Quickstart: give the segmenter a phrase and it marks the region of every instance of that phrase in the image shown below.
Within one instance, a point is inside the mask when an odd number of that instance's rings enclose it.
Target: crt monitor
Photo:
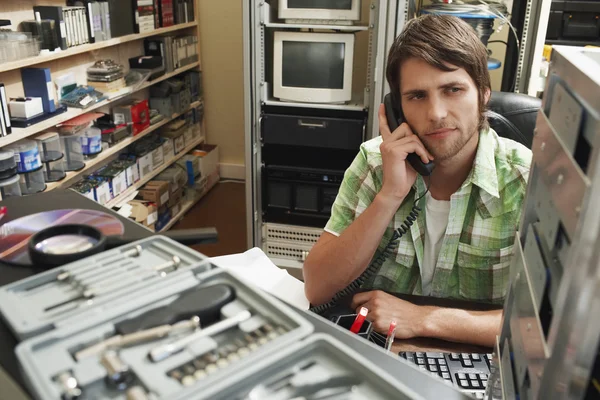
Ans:
[[[360,0],[279,0],[278,7],[278,15],[279,19],[294,20],[302,19],[317,20],[356,21],[360,19]]]
[[[285,101],[320,103],[342,103],[351,101],[354,40],[354,34],[295,32],[281,32],[277,31],[274,35],[273,72],[273,94],[275,98]]]

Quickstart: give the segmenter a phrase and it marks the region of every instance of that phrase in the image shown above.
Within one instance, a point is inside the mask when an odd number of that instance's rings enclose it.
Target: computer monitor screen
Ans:
[[[338,103],[351,101],[354,39],[354,34],[299,32],[283,32],[277,31],[274,36],[273,69],[273,96],[282,100],[301,102],[328,103]]]
[[[278,17],[282,19],[295,21],[296,20],[318,20],[345,21],[351,23],[360,19],[360,0],[279,0],[278,7]]]
[[[344,10],[352,10],[353,0],[287,0],[287,9],[321,9]]]
[[[282,44],[283,49],[282,60],[282,85],[288,87],[331,89],[343,89],[344,77],[344,65],[345,43],[306,42],[284,41]]]

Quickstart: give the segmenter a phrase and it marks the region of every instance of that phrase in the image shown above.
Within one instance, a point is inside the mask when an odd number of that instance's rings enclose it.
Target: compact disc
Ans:
[[[121,221],[117,218],[101,211],[80,209],[64,209],[38,213],[7,222],[0,227],[0,261],[8,263],[26,266],[32,265],[28,250],[28,243],[31,236],[43,229],[56,225],[73,224],[80,224],[92,226],[99,230],[106,236],[123,235],[124,231],[124,227]],[[69,246],[69,243],[65,243],[64,246]],[[58,246],[55,242],[53,246]]]

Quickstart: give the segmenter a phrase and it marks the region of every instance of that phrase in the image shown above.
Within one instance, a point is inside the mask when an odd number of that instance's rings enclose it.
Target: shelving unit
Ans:
[[[114,207],[119,204],[122,200],[128,197],[171,165],[186,154],[204,141],[204,136],[203,136],[192,143],[179,153],[169,160],[165,160],[163,164],[158,168],[154,170],[148,175],[141,179],[133,185],[128,188],[123,192],[105,204],[106,207],[110,208]]]
[[[115,103],[131,95],[158,83],[199,66],[199,62],[196,62],[162,76],[150,82],[146,82],[139,87],[116,97],[99,102],[85,109],[74,108],[70,108],[65,112],[47,120],[26,128],[14,128],[13,133],[5,137],[0,138],[0,147],[7,145],[37,134],[80,115],[84,114]]]
[[[57,76],[67,73],[73,73],[79,85],[87,84],[86,69],[99,59],[111,59],[127,67],[129,58],[144,54],[143,39],[170,34],[199,35],[199,23],[198,4],[196,4],[194,21],[142,33],[123,36],[96,43],[92,43],[0,64],[0,82],[4,83],[9,98],[24,96],[20,69],[33,66],[50,69],[53,81]],[[201,68],[201,58],[200,41],[197,45],[198,61],[173,71],[157,78],[125,89],[121,92],[107,94],[108,98],[85,109],[70,108],[65,112],[40,123],[22,129],[13,128],[12,133],[5,137],[0,137],[0,149],[4,146],[35,136],[73,118],[89,112],[109,112],[112,106],[120,105],[129,98],[138,99],[149,99],[149,87],[188,71]],[[194,101],[185,112],[168,116],[135,136],[127,137],[112,147],[105,149],[95,158],[86,160],[84,168],[78,171],[68,172],[66,177],[58,182],[47,183],[47,191],[68,188],[77,181],[118,157],[120,153],[130,145],[160,129],[175,119],[201,105],[204,100]],[[2,0],[3,19],[9,19],[13,24],[7,28],[18,31],[21,22],[34,19],[33,6],[39,4],[54,6],[65,6],[64,0]],[[111,208],[131,196],[145,184],[204,141],[206,136],[205,123],[201,122],[199,135],[196,140],[172,158],[166,161],[159,167],[127,189],[117,197],[109,201],[105,206]],[[168,229],[195,204],[198,199],[193,202],[187,201],[181,204],[181,210],[163,230]],[[202,195],[209,190],[208,186]]]
[[[180,24],[164,28],[155,29],[154,31],[137,34],[133,34],[107,40],[92,44],[82,45],[65,50],[52,52],[48,54],[28,58],[7,63],[0,65],[0,73],[12,70],[23,68],[56,60],[113,46],[154,36],[161,35],[197,26],[197,21],[188,23]]]
[[[81,176],[89,171],[94,170],[100,166],[110,161],[117,156],[119,152],[131,144],[139,140],[145,136],[153,132],[189,111],[199,106],[202,102],[198,101],[191,104],[190,108],[182,113],[173,114],[170,118],[166,118],[151,126],[137,135],[124,139],[117,144],[103,151],[95,159],[87,160],[84,168],[78,171],[68,172],[66,177],[62,181],[47,184],[47,190],[52,190],[60,188],[66,188],[80,178]]]

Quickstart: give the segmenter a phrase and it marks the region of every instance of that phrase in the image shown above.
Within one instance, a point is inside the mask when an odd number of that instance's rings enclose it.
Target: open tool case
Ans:
[[[390,399],[400,400],[407,399],[417,399],[421,397],[398,381],[391,378],[368,360],[356,356],[355,352],[342,343],[331,340],[329,336],[322,334],[316,334],[303,341],[295,344],[254,364],[253,368],[244,370],[234,376],[227,377],[214,386],[199,388],[195,387],[189,388],[172,399],[175,400],[200,399],[220,400],[245,399],[341,399],[350,400],[367,399],[371,400]],[[327,391],[317,392],[321,387],[327,385]]]
[[[200,390],[253,367],[259,361],[298,342],[312,332],[313,326],[279,301],[245,284],[226,271],[213,267],[204,256],[167,238],[155,236],[147,239],[93,256],[4,287],[0,291],[0,311],[15,334],[24,341],[17,346],[16,353],[33,396],[40,399],[174,399],[186,389]],[[114,346],[115,341],[124,340],[156,327],[155,335],[149,339]],[[91,279],[89,274],[111,271],[108,286]],[[191,311],[190,299],[196,302],[201,312]],[[234,319],[233,323],[223,329],[217,327]]]

